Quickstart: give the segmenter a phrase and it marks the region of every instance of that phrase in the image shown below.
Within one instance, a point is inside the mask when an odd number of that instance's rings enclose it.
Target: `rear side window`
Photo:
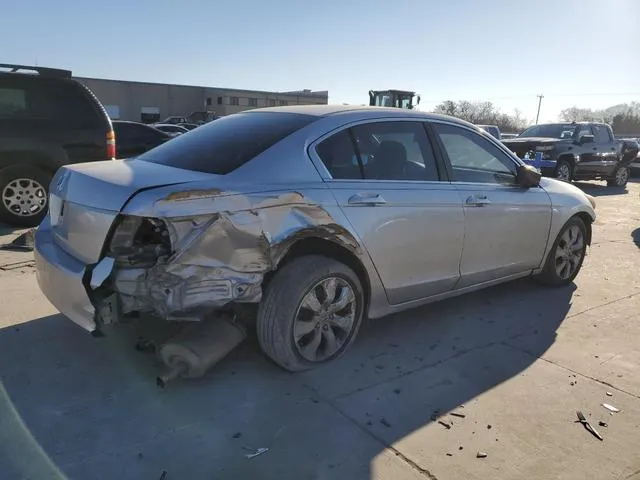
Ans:
[[[306,115],[276,112],[254,112],[250,113],[242,113],[220,118],[180,136],[140,156],[138,160],[207,173],[223,175],[232,172],[289,135],[315,121],[318,117]]]
[[[98,126],[107,123],[95,102],[82,86],[74,81],[20,76],[0,79],[0,119],[17,119],[52,120],[61,125],[68,125],[90,127]]]

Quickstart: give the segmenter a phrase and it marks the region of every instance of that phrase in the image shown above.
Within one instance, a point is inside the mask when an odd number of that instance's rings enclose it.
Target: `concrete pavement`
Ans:
[[[626,191],[610,190],[596,182],[579,185],[597,197],[599,218],[594,228],[594,243],[574,286],[552,291],[522,280],[365,324],[355,345],[343,358],[319,370],[291,375],[270,364],[260,353],[253,337],[202,379],[176,383],[163,391],[154,386],[155,360],[133,349],[137,331],[126,325],[103,339],[94,339],[54,311],[37,289],[30,253],[0,252],[0,479],[157,479],[166,470],[168,479],[484,479],[640,479],[640,352],[639,348],[640,267],[640,183],[630,183]],[[580,409],[605,438],[602,443],[574,421]],[[611,403],[622,411],[611,416],[600,404]],[[260,447],[269,451],[250,460],[244,457]],[[5,232],[1,243],[18,233]],[[488,453],[486,458],[475,458],[479,451]]]

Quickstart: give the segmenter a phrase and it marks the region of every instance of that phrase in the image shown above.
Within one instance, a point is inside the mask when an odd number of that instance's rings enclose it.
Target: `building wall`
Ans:
[[[210,111],[218,117],[254,108],[283,105],[310,104],[328,104],[328,91],[316,92],[307,91],[291,92],[273,92],[176,85],[84,78],[76,78],[86,85],[111,112],[118,111],[120,120],[142,121],[141,112],[144,107],[158,109],[160,121],[169,116],[186,116],[196,111]]]

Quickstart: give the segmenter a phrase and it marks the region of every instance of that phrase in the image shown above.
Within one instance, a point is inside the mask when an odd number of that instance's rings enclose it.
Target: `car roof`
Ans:
[[[465,126],[477,127],[470,123],[453,117],[411,109],[406,109],[390,107],[363,106],[349,105],[326,105],[299,105],[272,107],[262,108],[243,111],[239,114],[256,114],[266,112],[285,113],[300,114],[321,117],[340,115],[356,117],[360,119],[387,117],[409,118],[413,118],[425,120],[445,120],[451,123],[456,123]]]

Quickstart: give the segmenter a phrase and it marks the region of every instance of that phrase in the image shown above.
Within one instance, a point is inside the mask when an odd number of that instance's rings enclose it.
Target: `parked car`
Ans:
[[[638,146],[636,142],[615,139],[610,126],[604,123],[575,122],[571,123],[542,124],[530,127],[522,133],[516,139],[504,140],[503,143],[520,157],[532,163],[538,151],[542,157],[540,165],[543,174],[565,181],[578,180],[606,180],[609,186],[624,187],[629,179],[629,165],[635,159],[638,152]]]
[[[342,354],[352,343],[364,318],[374,318],[521,277],[534,276],[553,287],[570,284],[581,268],[595,218],[595,200],[568,183],[544,178],[500,143],[465,121],[407,109],[314,105],[258,109],[223,117],[131,160],[66,166],[54,177],[50,213],[34,235],[38,284],[48,299],[71,320],[96,334],[134,312],[155,315],[159,320],[201,321],[213,312],[249,304],[257,305],[257,335],[264,352],[283,368],[294,371],[315,367]]]
[[[128,121],[112,121],[113,128],[115,132],[116,141],[118,142],[118,158],[123,159],[137,156],[173,138],[171,135],[145,124]]]
[[[181,123],[177,125],[180,126],[188,130],[192,130],[200,126],[199,124],[191,123]]]
[[[479,125],[477,126],[491,135],[495,138],[499,140],[501,140],[501,133],[499,127],[495,125]]]
[[[56,69],[18,65],[0,64],[0,220],[16,226],[36,226],[46,214],[48,203],[48,190],[51,179],[59,167],[71,163],[104,160],[115,157],[116,147],[111,123],[102,105],[88,88],[73,79],[71,71]]]
[[[190,131],[186,128],[178,125],[170,124],[154,124],[153,127],[161,131],[169,134],[172,136],[177,136]]]
[[[179,116],[171,116],[166,118],[161,122],[158,123],[165,124],[174,124],[189,123],[189,121],[187,117]]]
[[[509,139],[516,138],[520,135],[516,133],[506,133],[502,132],[501,135],[501,139],[504,140]]]

